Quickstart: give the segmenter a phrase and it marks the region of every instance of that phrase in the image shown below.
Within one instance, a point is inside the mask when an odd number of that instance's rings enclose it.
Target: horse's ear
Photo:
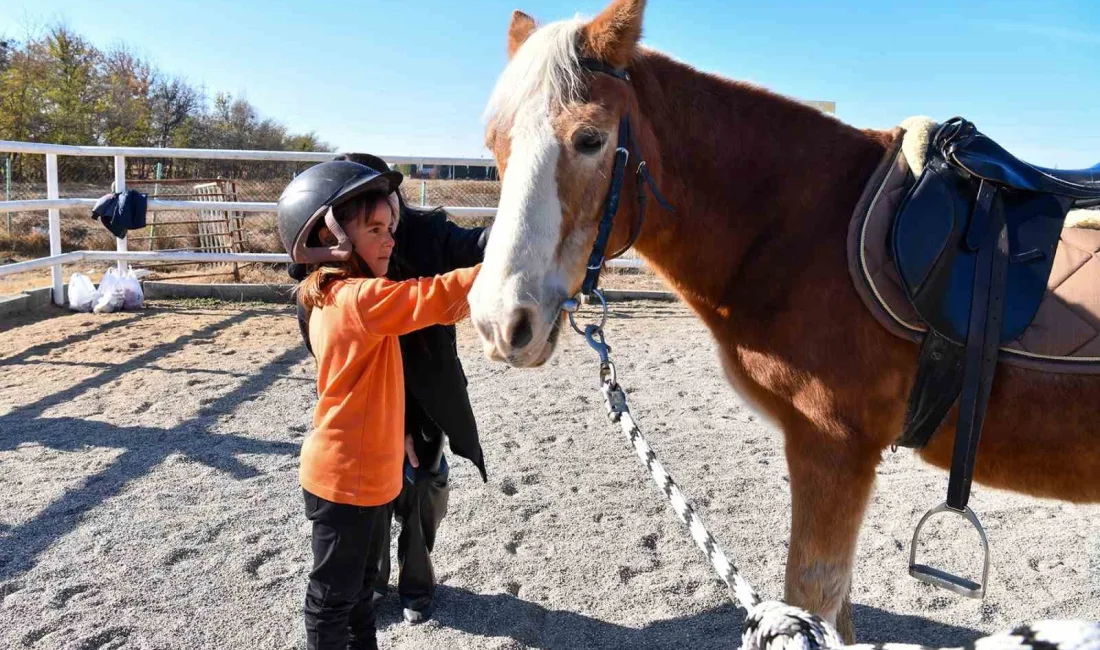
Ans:
[[[645,0],[614,0],[605,10],[584,27],[583,32],[586,47],[592,56],[615,67],[622,68],[627,66],[631,59],[641,35]]]
[[[536,29],[537,27],[534,19],[528,15],[516,9],[512,14],[512,18],[508,32],[508,56],[510,61],[513,58],[516,52]]]

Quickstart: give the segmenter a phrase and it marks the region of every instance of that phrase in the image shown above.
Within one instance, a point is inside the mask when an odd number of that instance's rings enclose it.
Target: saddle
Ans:
[[[1067,215],[1073,209],[1100,206],[1100,165],[1086,170],[1061,171],[1043,168],[1021,161],[959,116],[933,130],[922,171],[903,193],[886,234],[893,271],[915,316],[925,325],[915,380],[909,399],[904,427],[896,445],[923,448],[957,401],[959,410],[946,502],[929,511],[919,523],[913,537],[909,571],[915,578],[969,597],[983,597],[989,562],[988,544],[979,520],[967,506],[980,435],[1001,347],[1020,338],[1034,320],[1045,298]],[[986,552],[981,584],[916,562],[916,549],[921,528],[930,517],[941,512],[957,513],[977,528]]]

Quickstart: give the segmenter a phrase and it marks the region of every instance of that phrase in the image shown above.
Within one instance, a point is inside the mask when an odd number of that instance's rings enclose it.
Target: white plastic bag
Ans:
[[[100,296],[93,308],[93,313],[108,313],[117,311],[123,308],[125,298],[124,291],[119,285],[113,285],[105,292],[101,292]]]
[[[133,270],[129,269],[125,277],[121,278],[119,281],[124,290],[124,308],[128,310],[135,309],[141,309],[143,306],[143,292],[141,284]]]
[[[69,281],[68,288],[68,296],[69,306],[71,310],[83,312],[91,312],[98,297],[96,289],[90,278],[81,273],[77,272],[72,274]]]
[[[118,276],[116,268],[111,267],[104,275],[98,288],[98,297],[93,308],[94,313],[109,313],[122,309],[125,303],[125,289],[122,279]]]

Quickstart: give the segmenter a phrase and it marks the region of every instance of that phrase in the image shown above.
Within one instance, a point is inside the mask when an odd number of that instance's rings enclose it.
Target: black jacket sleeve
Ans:
[[[442,234],[443,242],[442,246],[444,269],[444,273],[460,268],[467,268],[482,262],[491,227],[464,228],[448,220],[445,224]]]

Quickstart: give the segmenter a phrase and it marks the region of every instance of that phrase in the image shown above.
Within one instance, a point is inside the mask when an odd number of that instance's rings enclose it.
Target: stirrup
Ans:
[[[984,599],[990,561],[989,545],[984,529],[973,511],[966,505],[961,512],[951,507],[945,502],[927,511],[917,525],[912,539],[909,563],[909,574],[921,582],[945,589],[966,597],[978,599]],[[980,535],[984,553],[984,564],[980,584],[927,565],[916,563],[917,544],[921,529],[929,518],[942,512],[947,512],[957,514],[970,522]]]

